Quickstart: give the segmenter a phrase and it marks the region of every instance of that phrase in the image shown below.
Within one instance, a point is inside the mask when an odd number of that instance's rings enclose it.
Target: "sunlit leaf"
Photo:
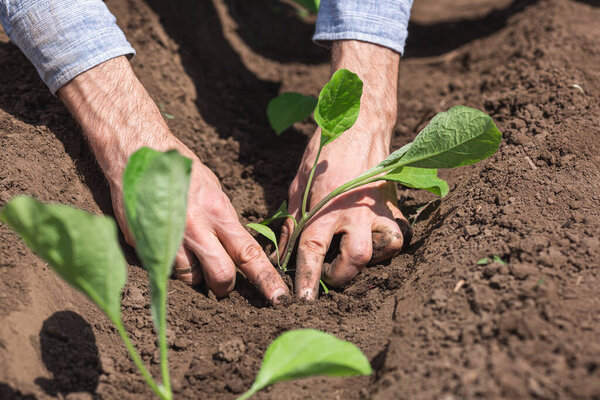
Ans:
[[[309,117],[317,104],[317,99],[311,96],[308,96],[297,93],[287,92],[280,95],[270,101],[267,107],[267,116],[271,126],[278,135],[290,127],[295,123],[303,120]]]
[[[428,168],[452,168],[472,164],[487,158],[497,151],[502,135],[496,127],[491,117],[479,110],[463,106],[455,106],[444,112],[438,113],[420,133],[411,144],[405,146],[392,154],[378,165],[383,167],[395,164],[401,166],[408,165],[413,167]]]
[[[176,151],[160,152],[147,148],[142,148],[133,154],[130,158],[123,176],[124,203],[128,224],[136,243],[136,251],[149,274],[151,290],[151,305],[152,313],[159,335],[159,344],[164,347],[166,327],[166,287],[168,278],[171,273],[176,253],[181,244],[185,228],[188,191],[191,171],[191,160],[182,156]]]
[[[287,206],[287,201],[284,200],[276,212],[270,217],[260,222],[260,224],[264,225],[268,225],[269,224],[273,221],[278,219],[291,218],[294,222],[296,225],[296,221],[294,217],[290,214],[289,213]]]
[[[437,170],[435,169],[404,167],[400,167],[391,171],[387,174],[383,176],[384,180],[397,182],[405,186],[418,189],[422,189],[430,191],[438,196],[443,197],[447,195],[449,190],[447,182],[437,177]]]
[[[93,215],[85,211],[64,205],[56,204],[44,204],[29,196],[17,196],[3,207],[0,213],[0,220],[16,232],[30,248],[48,263],[52,269],[68,283],[85,294],[101,308],[113,322],[120,320],[121,293],[126,281],[126,263],[118,242],[117,227],[113,219],[109,217]]]
[[[279,250],[276,235],[269,227],[262,223],[250,223],[246,225],[246,226],[256,231],[271,241],[275,245],[277,260],[279,264]]]
[[[321,128],[321,143],[323,146],[329,143],[338,137],[344,132],[352,127],[358,118],[363,87],[363,83],[357,75],[346,69],[340,69],[334,73],[331,79],[323,88],[320,93],[318,103],[315,109],[314,116],[316,122]]]
[[[330,334],[316,330],[306,329],[286,332],[275,339],[267,349],[260,369],[253,385],[249,391],[239,398],[246,399],[261,389],[278,382],[283,381],[320,375],[331,376],[338,376],[369,375],[373,372],[369,361],[359,349],[352,343],[341,340]]]

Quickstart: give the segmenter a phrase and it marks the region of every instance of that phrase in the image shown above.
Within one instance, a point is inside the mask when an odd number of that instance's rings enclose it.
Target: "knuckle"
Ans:
[[[296,179],[294,179],[294,180],[290,185],[288,189],[288,198],[292,198],[298,193],[299,189],[299,185]]]
[[[227,266],[219,266],[212,271],[212,279],[215,284],[221,286],[227,286],[235,280],[235,269]]]
[[[315,238],[310,238],[302,241],[300,246],[304,251],[309,252],[315,254],[324,255],[327,251],[327,246],[322,240]]]
[[[394,253],[400,251],[403,246],[403,240],[401,235],[399,234],[395,234],[393,238],[387,248],[392,253]]]
[[[371,258],[371,250],[367,244],[361,244],[357,245],[349,250],[348,254],[349,260],[353,265],[364,265],[368,263]]]
[[[228,197],[222,192],[218,190],[218,192],[211,194],[209,200],[206,205],[206,210],[209,214],[214,215],[224,215],[229,211],[231,207],[231,203]]]
[[[250,242],[244,243],[240,246],[238,255],[237,260],[240,266],[243,266],[253,262],[258,261],[261,257],[263,253],[262,249],[257,243],[253,241],[248,241]]]

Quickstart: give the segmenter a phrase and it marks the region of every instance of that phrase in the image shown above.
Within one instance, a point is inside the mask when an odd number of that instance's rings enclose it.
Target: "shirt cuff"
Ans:
[[[407,36],[408,23],[413,0],[380,0],[366,1],[344,0],[322,0],[320,4],[315,33],[313,39],[316,43],[329,47],[332,40],[340,40],[347,39],[364,41],[381,45],[396,51],[402,54]]]
[[[110,59],[124,55],[131,57],[136,53],[116,23],[116,19],[101,0],[6,0],[8,5],[4,10],[2,21],[6,32],[14,43],[19,47],[35,67],[38,73],[54,95],[64,85],[80,74]]]

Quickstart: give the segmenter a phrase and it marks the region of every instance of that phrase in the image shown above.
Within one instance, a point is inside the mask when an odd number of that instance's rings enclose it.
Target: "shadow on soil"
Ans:
[[[36,400],[37,398],[32,395],[24,395],[7,384],[0,382],[0,399],[5,400]]]
[[[463,19],[452,21],[448,21],[431,24],[421,24],[413,22],[409,23],[409,31],[404,58],[438,56],[449,52],[470,42],[490,35],[506,26],[507,20],[513,15],[519,13],[529,6],[535,3],[539,0],[514,0],[510,5],[502,9],[495,10],[480,18],[474,19]],[[592,2],[595,0],[578,0],[581,1]]]
[[[49,395],[55,396],[59,393],[64,396],[70,393],[85,392],[94,393],[98,385],[101,365],[99,359],[95,336],[90,325],[77,313],[70,311],[61,311],[54,314],[44,322],[39,336],[42,355],[42,359],[48,371],[53,375],[52,380],[40,377],[34,381]]]
[[[592,5],[590,6],[600,7],[600,0],[574,0],[576,1],[587,4]]]
[[[299,15],[298,9],[281,1],[265,0],[226,0],[230,16],[234,19],[237,26],[236,31],[242,39],[253,51],[266,57],[283,63],[298,62],[309,64],[318,64],[326,62],[329,58],[329,53],[324,47],[316,45],[311,41],[314,32],[316,16],[303,16]]]
[[[260,79],[247,69],[239,55],[224,36],[222,22],[212,2],[189,0],[182,0],[174,3],[166,0],[147,0],[148,5],[160,16],[162,25],[170,37],[177,42],[182,63],[187,73],[193,81],[199,94],[196,104],[199,112],[204,120],[213,127],[222,138],[234,138],[240,145],[239,160],[242,164],[253,166],[253,178],[263,187],[267,203],[275,209],[286,196],[287,187],[292,180],[306,143],[305,137],[299,134],[288,133],[284,140],[278,140],[269,125],[266,115],[267,103],[278,94],[280,84]],[[293,50],[298,54],[304,54],[305,48],[314,46],[307,36],[305,46]],[[255,3],[246,5],[235,1],[236,7],[253,8]],[[274,42],[279,36],[279,32],[269,30]],[[278,1],[266,9],[283,7]],[[203,23],[197,23],[200,15]],[[283,38],[280,47],[285,45]]]

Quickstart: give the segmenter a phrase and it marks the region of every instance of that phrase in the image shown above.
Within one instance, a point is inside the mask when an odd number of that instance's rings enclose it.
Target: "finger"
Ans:
[[[202,282],[202,274],[200,266],[199,268],[199,263],[196,257],[193,253],[182,246],[178,251],[175,258],[175,264],[173,270],[173,277],[186,283],[193,286],[198,285]]]
[[[235,264],[255,287],[273,304],[278,304],[288,302],[290,297],[288,289],[280,275],[275,269],[260,246],[250,234],[237,221],[234,223],[223,225],[217,230],[217,234],[221,242]]]
[[[371,228],[367,225],[354,225],[344,228],[345,233],[342,237],[340,245],[340,253],[329,267],[324,271],[327,282],[334,286],[340,286],[345,284],[355,277],[367,264],[371,258],[373,252]]]
[[[373,221],[372,232],[372,242],[373,252],[369,264],[375,264],[387,259],[392,258],[398,255],[403,247],[404,239],[402,232],[398,224],[393,219],[382,217],[378,217]]]
[[[315,300],[318,294],[318,289],[324,258],[329,247],[335,230],[335,224],[317,223],[313,223],[307,227],[301,235],[298,247],[295,285],[296,289],[296,295],[300,298],[306,300]]]
[[[201,236],[198,232],[192,232],[192,236],[184,238],[184,245],[192,251],[197,257],[202,267],[202,272],[208,286],[217,297],[223,297],[233,290],[235,284],[236,270],[235,265],[216,236],[209,232],[202,232]]]
[[[291,218],[287,218],[282,226],[280,233],[280,236],[278,244],[279,252],[279,261],[281,262],[283,257],[286,252],[288,243],[292,232],[293,232],[295,224]],[[275,251],[268,257],[276,263],[277,251]]]

